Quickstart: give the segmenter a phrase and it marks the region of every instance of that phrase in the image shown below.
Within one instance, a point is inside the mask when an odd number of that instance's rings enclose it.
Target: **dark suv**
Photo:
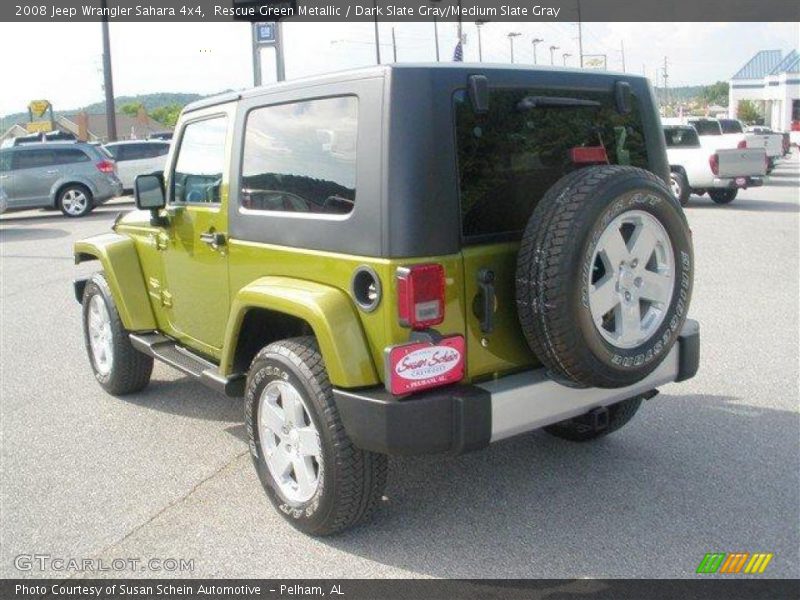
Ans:
[[[67,217],[80,217],[86,215],[96,206],[122,193],[122,185],[116,174],[116,167],[112,158],[97,145],[71,142],[42,142],[13,146],[0,150],[0,185],[7,197],[7,210],[16,210],[51,207],[60,209]]]

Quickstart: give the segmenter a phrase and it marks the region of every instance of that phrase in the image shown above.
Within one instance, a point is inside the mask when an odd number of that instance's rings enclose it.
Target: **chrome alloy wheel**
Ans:
[[[275,380],[268,383],[264,389],[259,400],[258,419],[258,429],[260,442],[267,466],[280,491],[288,500],[298,503],[308,502],[316,492],[322,476],[322,455],[319,433],[314,424],[304,399],[295,387],[287,381]]]
[[[593,270],[588,292],[589,306],[593,321],[598,331],[609,344],[620,349],[634,348],[647,341],[658,329],[666,316],[673,294],[675,278],[675,260],[673,248],[665,227],[649,212],[633,210],[621,214],[609,223],[597,241],[592,260]]]
[[[681,183],[677,174],[673,172],[670,175],[670,186],[674,196],[679,199],[682,193]]]
[[[71,189],[64,193],[61,201],[65,212],[74,216],[83,214],[86,210],[88,206],[88,198],[85,193],[78,189]]]
[[[113,363],[113,342],[110,316],[104,300],[100,294],[95,294],[90,301],[88,312],[88,325],[89,339],[94,365],[98,372],[103,375],[107,375],[111,370]]]

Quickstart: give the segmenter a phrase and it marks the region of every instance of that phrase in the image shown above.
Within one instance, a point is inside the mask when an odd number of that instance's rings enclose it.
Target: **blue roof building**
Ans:
[[[796,136],[800,136],[800,53],[796,48],[786,53],[781,50],[763,50],[757,53],[732,76],[729,82],[729,116],[736,118],[740,101],[747,100],[754,102],[764,117],[764,124],[777,131],[797,131]]]

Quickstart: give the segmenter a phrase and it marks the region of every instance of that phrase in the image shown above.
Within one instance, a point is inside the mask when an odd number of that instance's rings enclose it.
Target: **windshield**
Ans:
[[[730,119],[720,119],[719,121],[723,134],[737,134],[744,133],[740,122],[736,120]]]
[[[712,135],[722,135],[722,131],[719,122],[708,120],[697,120],[689,122],[697,131],[700,136]]]

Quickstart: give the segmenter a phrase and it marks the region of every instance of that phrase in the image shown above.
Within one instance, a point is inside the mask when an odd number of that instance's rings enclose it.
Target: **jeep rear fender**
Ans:
[[[134,243],[131,238],[113,233],[108,233],[81,240],[74,244],[75,264],[93,260],[99,260],[103,269],[124,327],[131,331],[151,331],[157,328],[145,285],[141,267]]]
[[[226,330],[220,372],[224,375],[232,374],[233,362],[241,327],[247,312],[254,309],[264,309],[302,319],[311,327],[318,342],[331,383],[338,387],[349,388],[373,385],[380,383],[360,321],[350,298],[342,291],[333,287],[290,277],[268,276],[258,279],[241,289],[234,297]]]

